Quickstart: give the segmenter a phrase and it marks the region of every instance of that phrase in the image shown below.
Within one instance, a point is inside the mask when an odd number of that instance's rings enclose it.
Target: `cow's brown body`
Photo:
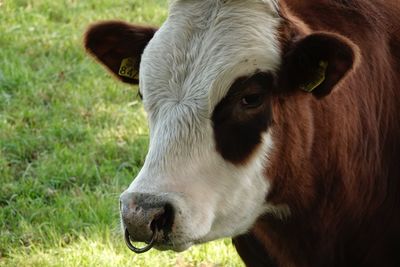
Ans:
[[[265,216],[259,219],[249,234],[235,238],[234,243],[247,266],[400,266],[400,52],[400,2],[396,0],[385,1],[341,0],[302,1],[288,0],[282,6],[282,13],[291,21],[294,15],[312,31],[325,31],[337,33],[351,40],[359,49],[358,62],[348,77],[340,83],[332,94],[321,100],[299,93],[290,98],[276,97],[273,101],[274,123],[271,129],[275,140],[282,140],[275,144],[266,175],[272,182],[272,191],[266,200],[276,204],[287,203],[292,213],[283,221],[272,216]],[[291,30],[283,27],[283,41],[291,43],[286,38]]]

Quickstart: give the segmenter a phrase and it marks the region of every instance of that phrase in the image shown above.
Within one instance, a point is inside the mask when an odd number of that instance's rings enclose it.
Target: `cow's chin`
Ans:
[[[156,243],[154,244],[154,248],[160,251],[168,251],[168,250],[176,252],[182,252],[188,249],[194,245],[204,244],[205,243],[210,242],[215,240],[215,238],[201,238],[203,239],[191,240],[184,240],[170,239],[169,241],[162,243]]]
[[[155,243],[154,248],[160,251],[165,251],[170,250],[176,252],[182,252],[190,248],[190,247],[195,244],[192,242],[183,242],[185,243],[177,244],[171,244],[173,243],[167,244],[156,244]]]
[[[214,238],[207,235],[206,237],[193,240],[194,239],[188,239],[182,238],[184,239],[178,238],[171,238],[167,241],[161,242],[157,242],[154,244],[154,248],[160,251],[166,251],[168,250],[176,252],[182,252],[188,249],[194,245],[202,244],[216,240],[218,238]]]
[[[203,238],[201,239],[189,241],[180,241],[176,240],[172,241],[171,239],[168,243],[155,243],[154,248],[160,251],[168,251],[168,250],[176,252],[182,252],[188,249],[194,245],[197,245],[202,244],[216,240],[217,238]]]
[[[214,229],[210,229],[210,231],[204,234],[196,233],[200,236],[195,237],[188,235],[182,234],[177,236],[173,231],[170,236],[165,240],[154,243],[154,248],[160,251],[165,251],[170,250],[176,252],[182,252],[188,249],[192,246],[214,241],[223,238],[228,238],[242,233],[246,231],[241,230],[240,233],[236,232],[231,232],[232,229],[228,231],[214,231]]]
[[[199,238],[193,239],[185,239],[184,237],[178,238],[171,237],[168,241],[164,242],[156,243],[154,244],[154,248],[160,251],[165,251],[170,250],[176,252],[182,252],[188,249],[194,245],[198,245],[214,241],[219,239],[226,238],[230,238],[242,234],[246,232],[245,228],[239,230],[239,232],[235,232],[225,231],[221,233],[215,232],[209,232],[204,236]]]

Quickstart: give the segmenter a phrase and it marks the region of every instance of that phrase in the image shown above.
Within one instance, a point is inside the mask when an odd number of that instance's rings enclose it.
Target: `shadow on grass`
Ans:
[[[23,249],[13,249],[8,257],[0,260],[0,265],[9,266],[58,266],[66,267],[85,266],[116,267],[120,266],[161,267],[177,266],[179,267],[200,266],[204,267],[219,266],[229,266],[236,267],[243,266],[229,240],[222,240],[203,245],[196,246],[183,253],[165,252],[161,252],[153,250],[145,254],[137,255],[133,254],[125,247],[122,237],[105,229],[100,233],[92,233],[91,237],[79,236],[73,241],[61,240],[59,244],[51,248],[45,249],[41,247],[33,246]]]

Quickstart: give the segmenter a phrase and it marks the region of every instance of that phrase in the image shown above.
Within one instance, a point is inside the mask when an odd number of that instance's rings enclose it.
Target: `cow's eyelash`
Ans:
[[[142,101],[143,99],[143,97],[140,91],[141,90],[138,90],[137,95]]]

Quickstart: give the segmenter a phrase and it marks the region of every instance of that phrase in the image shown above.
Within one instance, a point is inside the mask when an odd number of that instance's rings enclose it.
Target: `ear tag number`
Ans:
[[[122,60],[118,74],[123,77],[127,77],[133,79],[137,77],[137,73],[135,70],[135,60],[133,57],[129,57]]]
[[[307,84],[304,85],[300,87],[301,89],[302,90],[310,93],[312,92],[320,85],[325,81],[326,75],[326,70],[328,66],[328,62],[326,61],[321,61],[319,64],[317,71],[316,69],[315,75],[312,80]]]

